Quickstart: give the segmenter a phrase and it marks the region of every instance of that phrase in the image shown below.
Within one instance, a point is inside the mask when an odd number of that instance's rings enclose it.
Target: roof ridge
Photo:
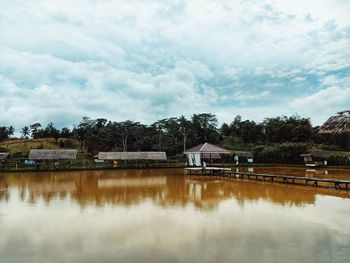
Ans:
[[[207,143],[206,141],[200,149],[199,152],[203,150],[202,149],[207,145]]]

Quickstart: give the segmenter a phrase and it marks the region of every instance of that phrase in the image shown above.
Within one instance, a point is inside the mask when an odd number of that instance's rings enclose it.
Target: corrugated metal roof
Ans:
[[[164,152],[99,152],[98,157],[98,159],[103,160],[166,160],[167,158],[166,153]]]
[[[74,149],[64,150],[60,150],[38,149],[31,149],[29,155],[29,159],[34,160],[50,160],[69,159],[76,159],[78,151]]]
[[[6,159],[9,155],[9,153],[7,152],[0,152],[0,160],[2,160]]]
[[[201,144],[194,147],[185,151],[184,154],[193,153],[216,153],[229,154],[232,152],[224,148],[208,143],[203,143],[205,144]]]

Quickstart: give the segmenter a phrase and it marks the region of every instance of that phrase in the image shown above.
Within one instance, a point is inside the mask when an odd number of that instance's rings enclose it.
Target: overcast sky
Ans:
[[[203,112],[215,113],[221,122],[231,122],[236,114],[260,122],[263,118],[297,113],[304,117],[310,117],[314,125],[322,124],[331,114],[350,108],[350,0],[229,0],[186,0],[182,1],[162,0],[99,0],[0,0],[0,126],[13,124],[17,128],[36,122],[46,123],[52,121],[59,127],[71,125],[78,122],[82,116],[102,117],[114,120],[132,120],[147,123],[163,118]]]

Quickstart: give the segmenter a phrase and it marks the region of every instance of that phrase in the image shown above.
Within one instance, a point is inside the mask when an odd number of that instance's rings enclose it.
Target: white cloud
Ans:
[[[294,99],[288,106],[291,107],[302,110],[302,113],[308,116],[313,116],[313,119],[318,121],[319,124],[321,120],[322,121],[326,121],[324,116],[329,116],[334,115],[335,112],[343,110],[348,108],[350,104],[350,88],[349,86],[345,88],[335,87],[328,87],[308,96],[305,96]]]
[[[349,76],[350,60],[350,17],[350,2],[341,0],[309,1],[226,1],[207,0],[204,5],[201,0],[181,1],[100,1],[79,0],[75,1],[16,1],[1,1],[0,48],[0,110],[4,113],[0,117],[1,124],[8,125],[12,122],[19,126],[36,121],[54,121],[64,125],[75,123],[84,115],[117,119],[130,119],[148,122],[165,117],[204,111],[220,114],[233,109],[242,115],[246,114],[255,119],[263,111],[266,115],[277,113],[286,114],[300,110],[291,106],[281,106],[287,100],[300,101],[302,97],[330,86],[338,86]],[[247,107],[237,107],[245,103]]]

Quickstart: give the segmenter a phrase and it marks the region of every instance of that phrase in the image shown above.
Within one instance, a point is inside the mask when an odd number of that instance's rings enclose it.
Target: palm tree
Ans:
[[[30,130],[28,126],[24,126],[26,127],[23,127],[21,133],[22,137],[27,138],[28,138],[28,137],[30,134]]]

